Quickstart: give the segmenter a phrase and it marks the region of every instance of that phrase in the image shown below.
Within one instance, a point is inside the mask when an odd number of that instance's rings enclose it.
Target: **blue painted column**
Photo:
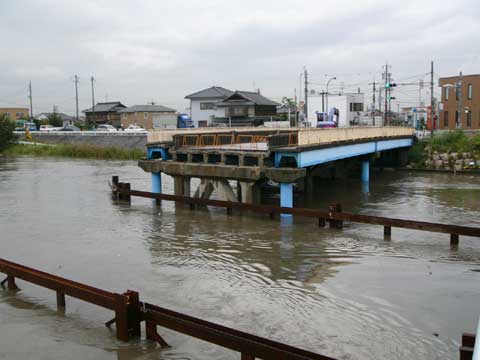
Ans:
[[[280,183],[280,206],[283,207],[289,207],[289,208],[293,207],[293,184],[291,183]],[[281,214],[282,217],[291,217],[291,214]]]
[[[162,193],[162,189],[161,174],[160,172],[156,173],[152,173],[152,192],[155,193]]]
[[[162,187],[161,176],[161,172],[157,172],[159,173],[152,173],[151,177],[152,183],[152,193],[162,193]],[[159,199],[153,199],[153,202],[154,206],[160,206],[161,204],[161,200]]]
[[[368,160],[363,160],[362,163],[362,169],[361,180],[364,182],[369,182],[370,172],[370,161]]]

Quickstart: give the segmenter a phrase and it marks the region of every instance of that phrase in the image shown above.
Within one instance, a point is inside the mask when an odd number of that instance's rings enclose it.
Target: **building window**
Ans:
[[[144,120],[147,120],[148,118],[148,113],[146,112],[144,112]]]
[[[457,128],[460,122],[459,121],[459,113],[457,109],[455,112],[455,125]]]
[[[203,110],[212,110],[216,108],[215,103],[209,102],[202,102],[204,103],[200,103],[200,109]]]
[[[362,103],[350,103],[350,112],[362,112],[364,108],[364,104]]]
[[[472,84],[468,84],[468,94],[467,96],[469,101],[470,99],[471,101],[473,92],[473,88]]]
[[[16,115],[17,119],[20,119],[24,117],[24,113],[22,112],[17,112]]]
[[[128,119],[127,118],[127,113],[123,113],[122,115],[124,120]]]
[[[445,87],[444,90],[444,97],[445,101],[448,101],[449,97],[449,87]]]
[[[248,108],[244,106],[239,106],[235,107],[231,107],[227,108],[227,113],[229,114],[226,116],[247,116],[248,114]]]
[[[448,120],[448,115],[449,115],[448,111],[444,111],[444,125],[443,123],[444,127],[448,128],[449,125]]]
[[[4,115],[8,118],[10,118],[10,113],[9,112],[5,112]]]
[[[466,118],[467,122],[467,127],[472,127],[472,112],[470,111],[468,111],[466,115],[467,119]]]

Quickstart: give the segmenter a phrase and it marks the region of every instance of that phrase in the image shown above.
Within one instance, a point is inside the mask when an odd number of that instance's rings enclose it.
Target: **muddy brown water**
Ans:
[[[315,219],[274,220],[259,214],[227,216],[224,209],[192,212],[186,207],[163,201],[161,209],[154,208],[150,199],[133,198],[131,205],[118,205],[111,201],[107,182],[113,174],[130,183],[134,189],[150,190],[150,177],[132,162],[103,161],[19,157],[0,160],[0,257],[111,291],[137,290],[145,301],[241,330],[341,359],[457,359],[461,332],[474,331],[480,310],[480,239],[461,237],[459,249],[450,249],[448,235],[392,228],[392,240],[384,241],[382,227],[347,223],[342,231],[318,228]],[[237,353],[162,328],[160,332],[172,347],[163,351],[144,338],[123,344],[102,324],[113,316],[110,311],[67,297],[66,313],[57,313],[54,292],[18,280],[21,291],[16,293],[0,290],[0,359],[239,359]],[[344,210],[359,213],[480,226],[480,184],[478,176],[398,172],[373,173],[369,194],[362,193],[361,184],[357,180],[316,183],[316,193],[305,201],[309,207],[325,208],[330,201],[340,201]],[[164,192],[172,193],[172,181],[163,176]]]

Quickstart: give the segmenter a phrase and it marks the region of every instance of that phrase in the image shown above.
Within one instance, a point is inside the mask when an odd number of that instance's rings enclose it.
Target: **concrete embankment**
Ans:
[[[38,141],[43,143],[56,144],[82,144],[103,147],[114,147],[132,149],[139,149],[143,150],[146,148],[147,138],[147,134],[122,133],[124,132],[114,133],[86,132],[31,132],[34,141]],[[20,131],[19,135],[24,135],[24,133]]]

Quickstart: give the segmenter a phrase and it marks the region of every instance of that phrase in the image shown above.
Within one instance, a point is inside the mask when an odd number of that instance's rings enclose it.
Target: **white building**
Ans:
[[[197,127],[207,126],[214,117],[225,117],[225,108],[221,107],[217,107],[217,104],[233,94],[234,92],[219,86],[213,86],[209,88],[186,96],[185,98],[190,100],[190,116],[196,128]]]
[[[308,102],[307,106],[308,110],[308,121],[312,127],[315,127],[317,123],[317,112],[329,112],[331,108],[336,108],[338,111],[338,127],[345,127],[359,124],[359,120],[362,116],[365,110],[364,101],[364,93],[350,93],[348,94],[341,94],[337,95],[333,94],[328,95],[328,110],[327,107],[327,96],[324,94],[323,105],[323,110],[322,107],[322,94],[308,95]]]

